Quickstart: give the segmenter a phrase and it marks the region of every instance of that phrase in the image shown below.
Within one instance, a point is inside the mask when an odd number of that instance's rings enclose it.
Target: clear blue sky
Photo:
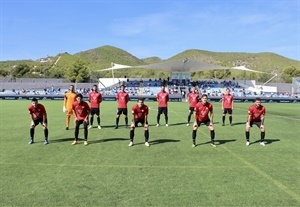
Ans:
[[[73,54],[106,45],[110,45],[124,50],[139,58],[143,58],[155,56],[166,59],[186,50],[191,49],[197,49],[218,52],[248,52],[252,53],[265,52],[272,52],[291,59],[300,60],[300,0],[236,0],[207,0],[203,1],[199,0],[170,0],[166,1],[162,0],[149,1],[143,0],[122,1],[108,0],[83,0],[79,1],[69,0],[0,0],[0,27],[1,31],[0,46],[0,61],[9,60],[30,59],[35,60],[42,57],[54,56],[61,52],[66,52]]]

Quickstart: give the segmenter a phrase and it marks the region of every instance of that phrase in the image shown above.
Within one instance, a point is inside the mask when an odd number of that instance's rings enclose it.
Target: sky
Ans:
[[[250,53],[271,52],[295,60],[300,60],[300,0],[197,0],[130,0],[76,0],[0,0],[0,61],[28,59],[36,60],[48,56],[55,56],[60,53],[65,52],[73,54],[107,45],[113,46],[126,51],[140,59],[155,56],[164,60],[190,49],[205,50],[215,52],[245,52]]]

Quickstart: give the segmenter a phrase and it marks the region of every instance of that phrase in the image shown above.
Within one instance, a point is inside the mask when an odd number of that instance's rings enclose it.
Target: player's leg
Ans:
[[[196,147],[196,140],[197,130],[201,123],[199,122],[194,122],[193,126],[192,137],[192,147]]]
[[[246,140],[246,145],[249,146],[250,144],[250,130],[252,126],[252,122],[248,123],[247,121],[246,126],[245,134]]]
[[[133,146],[134,134],[135,127],[136,127],[138,123],[135,121],[131,123],[130,130],[130,142],[128,146]]]
[[[85,146],[88,145],[87,138],[88,140],[88,123],[85,121],[83,121],[84,135],[84,144]]]
[[[128,127],[128,112],[127,108],[123,110],[123,113],[125,117],[125,123],[127,129]]]
[[[69,129],[70,121],[72,114],[74,117],[74,121],[75,123],[75,118],[74,113],[72,109],[73,108],[68,107],[66,113],[66,130],[68,130]]]
[[[192,106],[191,108],[190,106],[189,111],[187,122],[187,126],[191,125],[190,124],[191,117],[193,113]]]
[[[223,109],[222,120],[222,126],[225,126],[225,121],[227,110],[225,109]]]
[[[265,135],[265,129],[264,125],[261,125],[260,128],[261,132],[261,136],[260,145],[265,146],[265,141],[264,143]]]
[[[161,109],[161,107],[158,107],[157,120],[157,125],[156,126],[158,127],[160,123],[160,116],[162,112]]]
[[[66,119],[66,130],[70,129],[69,128],[70,120],[71,114],[67,113],[69,112],[67,110]]]
[[[72,144],[73,145],[79,144],[78,143],[79,128],[81,123],[78,119],[77,121],[76,119],[75,124],[76,122],[74,134],[75,135],[75,139]]]
[[[228,113],[229,115],[229,120],[230,126],[233,126],[232,121],[232,109],[229,109]]]
[[[28,144],[33,144],[34,142],[35,127],[36,125],[35,121],[31,121],[30,126],[30,140]]]
[[[149,126],[147,122],[146,124],[143,120],[142,122],[143,127],[144,125],[144,132],[145,142],[145,146],[149,147],[150,145],[148,141],[149,141]]]
[[[166,107],[164,109],[165,121],[167,128],[168,126],[168,108]]]
[[[210,120],[205,124],[208,125],[209,130],[210,130],[211,144],[213,147],[216,147],[214,140],[215,138],[215,134],[214,125],[212,124],[210,124]]]
[[[44,131],[44,139],[45,137],[44,143],[45,145],[49,143],[48,140],[48,136],[49,132],[48,129],[47,120],[45,120],[45,124],[41,123]]]
[[[93,128],[93,124],[95,112],[95,109],[93,108],[91,108],[90,113],[91,117],[90,115],[90,126],[88,126],[88,130],[89,129]]]
[[[100,120],[100,109],[98,109],[96,113],[97,119],[98,129],[101,129]]]
[[[121,110],[122,109],[118,108],[116,118],[116,122],[115,129],[118,129],[119,121],[120,116],[121,112]]]

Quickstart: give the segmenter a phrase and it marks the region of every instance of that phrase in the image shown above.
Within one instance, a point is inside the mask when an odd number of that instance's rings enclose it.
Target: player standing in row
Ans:
[[[98,92],[98,87],[97,85],[93,85],[92,91],[90,92],[88,96],[90,104],[90,115],[91,113],[90,121],[90,126],[87,128],[89,129],[93,128],[94,115],[96,114],[98,126],[98,129],[101,129],[100,122],[100,104],[102,101],[102,96],[100,92]]]
[[[260,146],[265,146],[264,140],[265,136],[265,130],[264,123],[266,111],[266,108],[262,105],[261,104],[261,100],[260,98],[256,98],[255,101],[255,103],[249,107],[248,112],[248,116],[246,126],[246,133],[245,131],[246,139],[246,145],[249,146],[250,144],[250,130],[254,123],[259,129],[260,127],[261,135]]]
[[[118,101],[118,106],[116,120],[116,124],[115,129],[118,129],[120,115],[123,113],[125,117],[125,119],[126,129],[128,126],[128,113],[127,104],[129,100],[129,96],[127,92],[125,90],[125,85],[121,85],[120,87],[120,91],[117,93],[116,97],[117,103]]]
[[[195,107],[194,110],[194,115],[195,121],[193,126],[192,139],[193,142],[192,147],[196,147],[196,137],[198,126],[199,128],[201,124],[204,124],[209,128],[210,132],[211,142],[211,146],[216,147],[215,143],[214,142],[215,134],[213,122],[213,108],[212,104],[207,101],[207,95],[205,94],[203,94],[201,98],[201,102],[198,102]]]
[[[41,104],[39,104],[37,99],[35,98],[33,98],[30,105],[28,106],[28,110],[31,117],[30,130],[30,136],[31,140],[30,140],[29,144],[33,144],[34,142],[34,138],[35,128],[40,122],[42,126],[44,131],[44,139],[45,137],[44,143],[45,145],[48,144],[48,136],[47,119],[47,115],[45,107]]]
[[[141,98],[139,98],[137,102],[132,108],[132,121],[130,131],[130,141],[129,145],[130,147],[133,146],[134,133],[135,127],[137,127],[140,122],[144,128],[145,146],[149,147],[150,146],[148,142],[149,138],[149,134],[148,115],[148,106],[144,104],[144,100]]]
[[[194,109],[200,98],[199,97],[198,89],[194,87],[192,87],[190,92],[187,97],[187,101],[189,102],[189,112],[187,122],[187,126],[190,126],[190,123],[191,117],[194,111]]]
[[[80,125],[83,124],[84,132],[84,145],[88,145],[87,138],[88,140],[88,130],[89,118],[90,108],[88,104],[84,100],[83,102],[83,98],[82,94],[77,94],[76,97],[76,101],[73,103],[72,108],[75,114],[76,119],[75,124],[75,139],[72,144],[73,145],[74,145],[78,144],[78,140],[79,130]]]
[[[74,116],[74,113],[72,109],[72,106],[76,99],[76,94],[75,90],[74,85],[70,85],[69,88],[69,90],[65,95],[64,99],[63,112],[66,113],[66,130],[70,129],[69,128],[71,114],[72,115]],[[74,118],[74,123],[75,121],[75,116]]]
[[[165,91],[165,85],[163,85],[161,86],[161,90],[157,95],[158,107],[157,122],[156,126],[158,127],[160,124],[160,116],[163,112],[165,116],[165,118],[166,127],[168,127],[168,106],[169,96],[168,92]]]
[[[225,119],[227,112],[229,116],[229,118],[230,126],[233,126],[232,121],[232,114],[234,106],[233,101],[233,95],[230,94],[230,90],[228,87],[225,91],[225,93],[222,97],[222,109],[223,113],[222,118],[222,126],[225,126]]]

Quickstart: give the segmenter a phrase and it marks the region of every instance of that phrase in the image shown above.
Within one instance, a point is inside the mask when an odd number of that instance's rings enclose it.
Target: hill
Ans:
[[[187,50],[173,56],[165,60],[163,60],[158,57],[152,57],[140,59],[122,49],[107,45],[84,51],[73,54],[66,53],[60,54],[54,57],[48,57],[49,61],[41,62],[41,60],[34,61],[30,60],[0,61],[0,66],[1,76],[9,75],[16,65],[22,64],[26,64],[31,68],[31,72],[25,75],[24,77],[31,77],[34,71],[35,77],[45,77],[57,78],[64,77],[67,70],[73,66],[76,62],[78,60],[82,61],[87,67],[89,71],[93,72],[93,77],[111,77],[111,72],[99,72],[99,70],[110,67],[112,62],[131,66],[138,65],[157,63],[164,61],[183,59],[188,58],[202,62],[230,67],[244,65],[249,68],[260,71],[271,73],[281,73],[283,69],[293,66],[299,68],[300,64],[300,61],[294,60],[272,53],[259,53],[229,52],[216,52],[194,49]],[[115,77],[160,77],[165,78],[171,75],[167,72],[136,69],[115,70],[114,72]],[[217,75],[214,71],[209,71],[207,72],[202,72],[192,73],[192,77],[197,78],[230,78],[234,77],[239,78],[243,78],[244,74],[242,71],[231,71],[224,76],[225,72],[219,71]],[[263,81],[268,78],[258,74],[248,74],[250,79],[265,79]]]

